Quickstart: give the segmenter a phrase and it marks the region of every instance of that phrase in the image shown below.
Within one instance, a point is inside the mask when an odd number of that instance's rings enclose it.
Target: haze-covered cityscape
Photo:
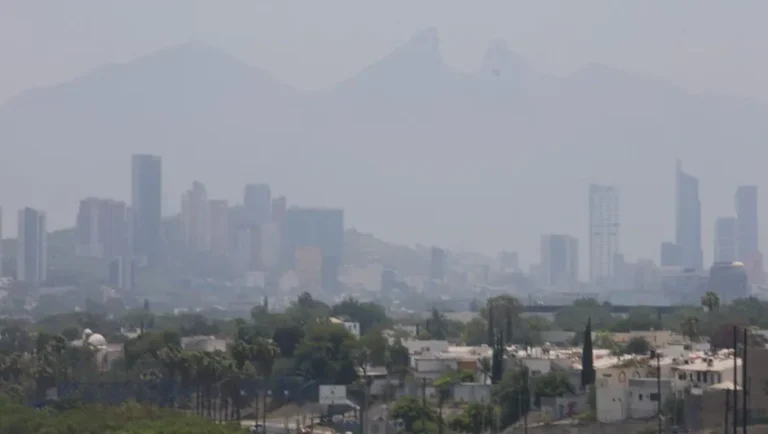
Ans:
[[[576,3],[491,2],[490,9],[454,2],[362,4],[333,0],[305,5],[301,15],[285,4],[167,0],[160,3],[75,0],[70,3],[0,1],[0,147],[0,434],[9,433],[435,434],[562,433],[768,432],[768,282],[764,265],[761,220],[768,99],[760,53],[767,48],[760,20],[768,8],[757,1],[749,7],[702,2],[625,4],[626,10],[606,8],[595,0]]]

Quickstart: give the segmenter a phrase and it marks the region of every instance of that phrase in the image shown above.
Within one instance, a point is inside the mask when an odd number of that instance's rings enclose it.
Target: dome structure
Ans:
[[[93,334],[93,333],[84,341],[88,344],[96,348],[103,348],[107,347],[107,342],[104,336],[97,333]]]

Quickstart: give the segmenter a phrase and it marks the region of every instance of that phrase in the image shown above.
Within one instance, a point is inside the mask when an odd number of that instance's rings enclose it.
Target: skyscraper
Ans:
[[[735,196],[735,206],[737,222],[737,247],[736,260],[743,263],[751,284],[763,284],[764,280],[763,261],[762,255],[759,251],[758,238],[758,211],[757,186],[739,186],[736,191]]]
[[[688,269],[703,270],[703,256],[701,246],[701,204],[699,198],[699,186],[698,179],[682,171],[682,162],[677,159],[676,166],[676,242],[681,248],[681,266]]]
[[[547,286],[558,287],[565,289],[571,289],[578,281],[578,240],[572,236],[559,234],[541,235],[541,275],[543,279],[543,284]]]
[[[730,263],[737,260],[737,226],[738,228],[737,218],[733,217],[721,217],[716,220],[715,225],[714,258],[714,262],[719,263]]]
[[[737,229],[738,247],[737,260],[744,261],[759,251],[758,242],[758,211],[757,186],[739,186],[736,191],[735,196],[735,207],[738,227]]]
[[[331,289],[336,287],[338,283],[338,272],[342,260],[344,237],[344,215],[342,209],[306,208],[293,207],[286,211],[282,236],[282,246],[280,250],[282,268],[291,269],[295,266],[295,258],[297,250],[302,247],[318,247],[322,253],[323,276],[322,281],[324,289]]]
[[[2,208],[0,208],[0,277],[4,276],[3,275],[3,247],[2,249],[3,244],[2,239],[3,241],[2,224]]]
[[[209,251],[211,242],[210,233],[210,212],[206,189],[202,183],[195,181],[191,189],[184,193],[182,197],[181,220],[181,226],[182,238],[185,246],[188,250],[196,252],[205,252]]]
[[[272,203],[270,186],[266,184],[249,184],[245,186],[244,203],[246,224],[252,227],[261,225],[270,222],[272,218],[271,213],[271,207]]]
[[[287,200],[285,196],[277,196],[272,199],[272,205],[271,203],[272,211],[272,222],[279,223],[283,221],[287,208]]]
[[[132,156],[132,189],[133,243],[134,251],[137,256],[145,260],[149,264],[154,265],[160,262],[162,258],[162,232],[161,228],[162,218],[162,162],[159,156],[140,154]]]
[[[128,254],[129,237],[129,225],[127,205],[123,202],[109,199],[88,198],[81,200],[76,221],[76,241],[75,250],[77,255],[82,256],[104,258],[111,258]]]
[[[32,282],[37,283],[45,281],[47,277],[47,244],[46,217],[44,212],[28,208],[21,209],[18,215],[17,258],[17,279],[21,281]]]
[[[592,184],[589,191],[589,241],[590,263],[590,282],[598,282],[610,278],[614,275],[614,259],[619,250],[619,197],[617,189],[611,186],[604,186]]]
[[[430,278],[434,280],[444,280],[446,272],[445,255],[445,251],[441,248],[433,246],[431,250],[430,273]]]
[[[675,267],[680,267],[682,264],[682,251],[681,247],[677,244],[672,242],[662,242],[660,249],[660,262],[661,266],[666,267],[674,266]]]
[[[218,256],[227,256],[230,251],[230,214],[227,200],[209,200],[209,206],[210,228],[210,250],[213,255]]]

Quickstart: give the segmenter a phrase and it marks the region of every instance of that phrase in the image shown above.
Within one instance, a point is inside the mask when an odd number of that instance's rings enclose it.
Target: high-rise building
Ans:
[[[135,289],[135,272],[136,262],[133,258],[125,256],[120,256],[111,260],[109,264],[109,282],[112,288],[130,291]]]
[[[3,263],[4,259],[3,254],[3,241],[2,222],[3,222],[2,217],[2,208],[0,208],[0,278],[1,276],[2,278],[4,269],[3,268]]]
[[[578,281],[578,240],[572,236],[560,234],[541,235],[541,275],[544,285],[566,289],[572,288]]]
[[[500,271],[505,272],[519,272],[520,270],[519,265],[518,252],[514,251],[503,251],[498,254],[498,259],[500,266]]]
[[[208,206],[209,210],[210,226],[210,250],[213,255],[218,256],[227,256],[230,252],[230,214],[227,200],[209,200]]]
[[[87,198],[81,200],[76,220],[76,241],[75,250],[77,255],[82,256],[102,258],[111,258],[128,254],[130,230],[127,205],[123,202],[109,199]]]
[[[688,269],[703,270],[703,255],[701,247],[701,204],[699,198],[699,184],[698,179],[682,171],[682,162],[677,159],[676,166],[676,242],[681,248],[681,267]]]
[[[191,189],[184,193],[182,197],[181,218],[181,226],[182,238],[185,246],[189,251],[198,252],[205,252],[209,251],[211,243],[210,232],[210,212],[206,189],[202,183],[195,181]]]
[[[433,246],[431,250],[430,271],[430,278],[434,280],[444,280],[446,272],[445,255],[445,251],[441,248]]]
[[[272,202],[271,195],[271,191],[269,185],[265,184],[248,184],[245,188],[244,200],[245,216],[247,225],[252,226],[259,226],[272,220],[271,209]]]
[[[149,264],[154,265],[160,263],[163,255],[162,228],[162,159],[158,156],[139,154],[132,157],[132,202],[133,228],[133,246],[136,256],[141,258]]]
[[[739,186],[736,191],[735,196],[735,205],[737,224],[737,260],[742,261],[748,260],[751,256],[759,251],[758,242],[758,211],[757,186]]]
[[[737,247],[738,225],[737,218],[733,217],[722,217],[715,220],[715,228],[714,255],[714,261],[720,263],[730,263],[737,260]]]
[[[614,276],[614,259],[619,250],[619,195],[616,187],[591,184],[589,192],[589,232],[590,282],[601,282]]]
[[[46,216],[44,212],[29,208],[25,208],[19,211],[18,218],[18,229],[16,254],[17,256],[17,279],[21,281],[32,282],[37,283],[45,281],[47,277],[47,245]]]
[[[750,290],[748,282],[748,277],[744,265],[740,262],[715,262],[711,268],[709,274],[708,291],[712,291],[719,295],[721,301],[725,303],[729,303],[738,298],[747,298],[750,294]]]
[[[344,214],[342,209],[308,208],[292,207],[286,211],[281,238],[282,244],[280,251],[282,267],[286,269],[293,269],[295,265],[295,257],[297,249],[301,247],[318,247],[322,253],[323,280],[323,289],[330,289],[338,287],[338,274],[342,259],[344,238]]]
[[[277,196],[272,199],[272,222],[279,223],[283,221],[287,208],[287,200],[285,196]]]
[[[682,251],[681,247],[677,244],[672,242],[662,242],[660,249],[660,263],[662,267],[678,267],[682,266]]]
[[[765,279],[762,255],[759,250],[758,239],[758,211],[757,186],[739,186],[736,191],[735,196],[735,206],[737,221],[737,249],[736,260],[742,262],[749,278],[749,283],[759,285],[763,284]]]

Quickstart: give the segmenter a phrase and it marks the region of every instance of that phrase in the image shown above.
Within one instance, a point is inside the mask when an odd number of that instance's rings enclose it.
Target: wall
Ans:
[[[620,386],[598,388],[596,395],[597,412],[596,416],[598,421],[605,423],[622,421],[629,417],[629,409],[630,401],[628,388]]]
[[[491,396],[492,386],[483,384],[473,383],[460,383],[453,386],[453,400],[459,402],[491,402]]]

